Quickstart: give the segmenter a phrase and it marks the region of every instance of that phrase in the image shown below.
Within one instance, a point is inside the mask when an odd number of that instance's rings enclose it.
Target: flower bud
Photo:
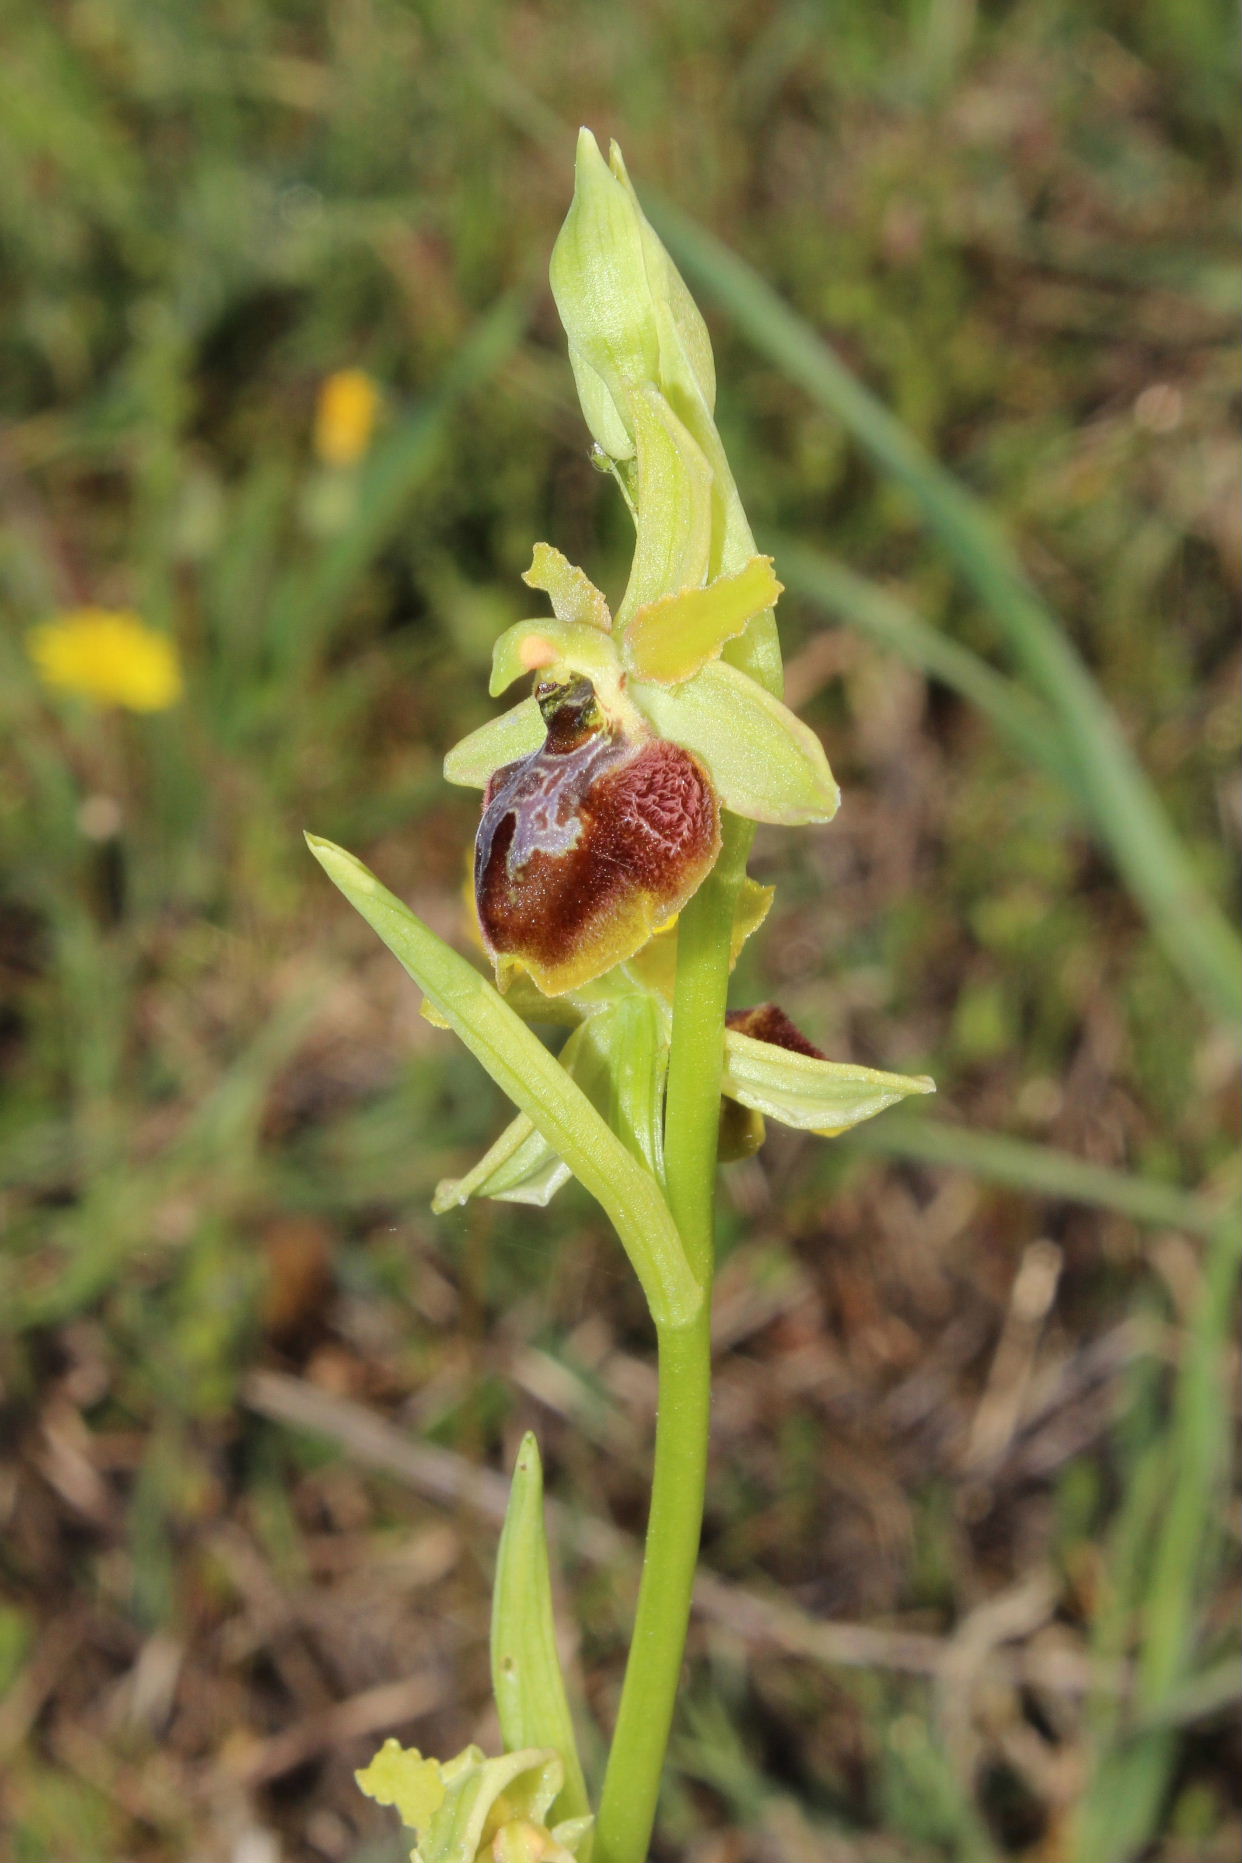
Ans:
[[[585,418],[598,445],[614,460],[632,459],[635,451],[634,421],[628,402],[629,391],[644,385],[655,386],[668,396],[702,399],[709,414],[714,401],[714,371],[707,329],[684,283],[640,207],[615,144],[610,168],[588,129],[579,135],[573,202],[551,256],[551,286],[569,342],[569,354]]]

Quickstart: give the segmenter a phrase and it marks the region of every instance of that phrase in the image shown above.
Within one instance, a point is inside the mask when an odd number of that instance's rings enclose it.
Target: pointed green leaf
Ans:
[[[637,442],[637,534],[630,578],[615,620],[618,630],[624,627],[640,607],[665,595],[700,585],[707,579],[711,546],[711,470],[698,445],[655,387],[643,386],[631,390],[627,398]]]
[[[725,1034],[724,1093],[747,1107],[792,1127],[829,1136],[862,1122],[909,1095],[935,1092],[934,1083],[927,1077],[909,1077],[813,1058],[729,1029]]]
[[[461,1179],[443,1179],[437,1187],[431,1208],[438,1215],[478,1197],[545,1207],[572,1174],[525,1114],[519,1114],[505,1129],[476,1165]]]
[[[615,685],[620,667],[613,643],[592,625],[552,619],[538,619],[519,622],[506,629],[495,642],[489,692],[495,698],[517,679],[561,664],[585,675],[599,688]]]
[[[706,766],[724,808],[758,821],[791,825],[829,821],[839,805],[839,793],[818,738],[787,707],[747,675],[722,660],[710,663],[687,682],[669,689],[650,682],[631,681],[630,696],[660,734],[696,754]]]
[[[546,726],[533,695],[500,716],[489,721],[458,742],[446,755],[443,768],[447,782],[463,786],[485,788],[496,769],[527,756],[541,748],[546,738]]]
[[[667,684],[685,681],[720,653],[725,643],[739,635],[753,618],[773,608],[783,588],[774,575],[770,557],[754,557],[739,574],[718,578],[708,586],[667,595],[638,609],[625,631],[622,655],[635,678]]]
[[[498,1554],[491,1619],[491,1659],[493,1691],[507,1748],[552,1748],[560,1755],[564,1768],[564,1784],[548,1815],[573,1819],[589,1814],[590,1808],[556,1644],[548,1555],[544,1524],[542,1467],[536,1439],[527,1432],[519,1450]]]
[[[354,857],[328,841],[307,834],[308,845],[329,876],[373,928],[500,1087],[528,1117],[608,1214],[637,1273],[657,1326],[682,1327],[691,1321],[702,1306],[702,1290],[689,1266],[681,1240],[656,1180],[631,1154],[552,1055],[471,964],[441,940]]]
[[[590,625],[606,633],[611,630],[612,620],[604,594],[591,582],[582,569],[573,564],[559,551],[545,542],[535,544],[530,568],[523,573],[523,580],[528,586],[548,593],[557,620]]]

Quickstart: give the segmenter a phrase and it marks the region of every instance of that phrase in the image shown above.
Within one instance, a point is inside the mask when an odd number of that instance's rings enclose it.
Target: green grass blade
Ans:
[[[1058,723],[1040,702],[973,652],[926,622],[899,597],[834,560],[792,539],[767,539],[787,587],[815,605],[836,614],[884,648],[890,649],[963,697],[983,713],[1017,754],[1063,783],[1072,784],[1073,770],[1068,764]]]
[[[890,1113],[886,1118],[843,1134],[837,1144],[872,1154],[961,1169],[983,1179],[1039,1195],[1113,1210],[1138,1222],[1178,1228],[1193,1234],[1209,1235],[1220,1223],[1220,1211],[1206,1200],[1171,1184],[1098,1166],[1063,1151],[996,1134],[967,1129],[928,1118]]]
[[[1028,581],[1009,542],[977,499],[929,456],[915,438],[845,366],[818,334],[783,302],[747,265],[706,231],[663,204],[651,215],[681,268],[718,301],[761,352],[849,431],[879,467],[908,489],[932,529],[991,612],[1015,658],[1057,717],[1091,820],[1169,957],[1214,1015],[1235,1025],[1242,1012],[1242,945],[1205,889],[1160,800],[1127,743],[1117,719],[1058,621]]]
[[[1135,1697],[1138,1727],[1110,1713],[1101,1724],[1101,1749],[1076,1817],[1077,1855],[1106,1857],[1124,1863],[1144,1852],[1157,1830],[1178,1759],[1177,1720],[1194,1672],[1195,1634],[1223,1551],[1221,1534],[1213,1529],[1214,1500],[1225,1484],[1231,1424],[1227,1392],[1227,1360],[1235,1322],[1242,1226],[1236,1208],[1216,1221],[1197,1305],[1183,1345],[1170,1428],[1149,1464],[1160,1492],[1150,1525],[1151,1555],[1138,1569],[1110,1576],[1141,1628]]]

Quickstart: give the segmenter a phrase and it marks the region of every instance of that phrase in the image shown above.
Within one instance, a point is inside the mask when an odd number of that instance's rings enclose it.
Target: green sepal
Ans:
[[[535,619],[514,623],[501,634],[494,645],[489,693],[496,698],[516,680],[539,670],[560,666],[585,675],[599,691],[615,687],[620,671],[615,647],[596,627],[584,623],[552,619]]]
[[[631,681],[628,694],[660,735],[693,752],[706,766],[723,807],[757,821],[793,826],[830,820],[839,806],[839,792],[818,738],[793,712],[757,682],[723,660],[708,663],[694,677],[671,689],[652,682]]]
[[[308,834],[307,843],[329,876],[383,940],[499,1086],[528,1117],[609,1216],[635,1269],[657,1326],[681,1327],[691,1322],[702,1306],[703,1291],[691,1268],[658,1182],[611,1130],[573,1080],[485,978],[468,961],[441,940],[354,857],[330,842]]]
[[[632,388],[627,397],[637,443],[637,527],[634,556],[628,585],[616,616],[616,629],[622,630],[640,608],[669,593],[697,587],[707,579],[711,550],[712,508],[712,474],[703,452],[657,388],[647,385]]]
[[[560,1051],[559,1062],[635,1157],[660,1178],[663,1171],[663,1105],[668,1052],[660,1008],[652,995],[632,990],[606,1000],[576,1026]],[[545,1207],[572,1173],[525,1115],[518,1115],[465,1177],[441,1181],[431,1207],[438,1215],[477,1196]]]
[[[496,769],[525,757],[540,749],[546,738],[547,728],[536,701],[532,696],[468,734],[446,754],[443,770],[446,781],[460,786],[485,788]]]
[[[590,1806],[577,1748],[570,1709],[556,1645],[548,1553],[544,1524],[542,1467],[536,1438],[528,1431],[518,1452],[498,1554],[492,1604],[490,1648],[493,1692],[507,1749],[552,1748],[560,1755],[564,1770],[563,1786],[549,1810],[555,1817],[574,1819],[590,1815]]]
[[[528,586],[548,593],[556,619],[566,622],[589,625],[606,633],[611,629],[612,619],[604,595],[589,579],[581,568],[571,563],[561,552],[545,542],[534,544],[531,567],[521,577]]]
[[[909,1077],[803,1055],[730,1029],[725,1034],[722,1092],[746,1107],[794,1128],[830,1137],[864,1121],[907,1096],[935,1092],[934,1082],[928,1077]]]
[[[663,1175],[663,1110],[668,1048],[659,1007],[652,996],[638,991],[618,995],[609,1005],[589,1017],[564,1046],[574,1046],[569,1070],[615,1133],[658,1179]]]
[[[544,1208],[572,1174],[527,1116],[520,1113],[504,1130],[476,1165],[461,1179],[443,1179],[437,1187],[431,1205],[434,1214],[443,1214],[477,1196]]]
[[[704,588],[693,588],[652,601],[637,610],[625,631],[622,653],[623,661],[636,679],[674,685],[689,678],[720,653],[725,643],[741,634],[751,620],[773,608],[783,588],[773,573],[771,557],[755,557],[737,574],[718,578]]]

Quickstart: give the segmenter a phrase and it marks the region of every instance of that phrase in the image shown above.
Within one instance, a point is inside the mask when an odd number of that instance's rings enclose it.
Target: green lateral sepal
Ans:
[[[867,1119],[906,1097],[935,1092],[934,1082],[928,1077],[909,1077],[812,1057],[730,1029],[725,1033],[723,1092],[744,1106],[787,1125],[830,1137]]]

